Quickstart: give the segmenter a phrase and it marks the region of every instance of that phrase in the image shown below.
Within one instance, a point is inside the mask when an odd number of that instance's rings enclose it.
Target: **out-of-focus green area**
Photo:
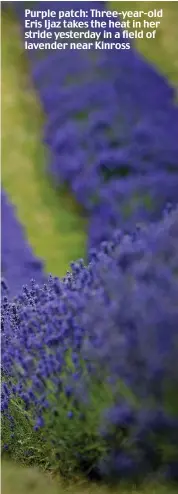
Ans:
[[[134,44],[140,52],[160,70],[160,72],[167,76],[170,82],[174,84],[177,88],[178,82],[178,44],[177,40],[178,24],[178,2],[169,1],[164,2],[152,1],[139,1],[133,2],[129,1],[113,2],[109,2],[112,6],[113,10],[122,11],[143,11],[145,12],[153,10],[163,10],[163,17],[159,18],[151,17],[147,20],[153,21],[160,20],[160,22],[155,39],[148,39],[144,37],[143,39],[135,39]],[[146,29],[152,31],[154,28]],[[139,21],[139,17],[134,20]],[[131,31],[135,31],[132,27]]]
[[[138,488],[132,486],[128,487],[120,486],[113,488],[97,484],[96,485],[87,483],[81,480],[76,480],[76,483],[71,485],[66,485],[58,480],[51,479],[50,475],[40,473],[37,469],[31,468],[23,468],[18,466],[18,465],[7,462],[3,462],[2,467],[2,493],[5,494],[177,494],[176,488],[170,486],[166,486],[153,483],[150,483],[142,487]]]

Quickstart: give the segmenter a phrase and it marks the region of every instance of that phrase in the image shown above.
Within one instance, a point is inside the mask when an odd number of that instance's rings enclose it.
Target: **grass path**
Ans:
[[[41,137],[43,117],[40,111],[38,103],[28,81],[24,56],[21,48],[20,33],[17,21],[9,14],[3,13],[2,26],[2,183],[12,202],[17,207],[17,216],[25,227],[27,237],[35,253],[46,261],[46,271],[56,275],[64,275],[71,260],[84,255],[85,249],[85,227],[84,222],[74,201],[68,193],[61,191],[55,192],[44,170],[47,159],[47,152],[41,143]]]
[[[106,486],[96,485],[80,481],[73,485],[67,486],[57,480],[55,481],[46,475],[41,474],[36,468],[22,468],[17,465],[7,462],[2,462],[2,490],[3,494],[177,494],[177,489],[171,486],[167,486],[149,483],[145,486],[138,489],[130,486],[129,488],[119,486],[115,488],[110,488]]]

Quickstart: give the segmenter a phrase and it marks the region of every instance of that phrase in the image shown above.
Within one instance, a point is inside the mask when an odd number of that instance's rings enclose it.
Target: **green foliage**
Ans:
[[[35,408],[32,405],[26,412],[23,401],[15,397],[11,398],[8,417],[2,418],[2,443],[4,450],[4,455],[22,464],[31,465],[38,465],[46,469],[52,469],[52,471],[60,473],[63,477],[72,478],[83,469],[88,475],[100,458],[105,454],[106,450],[104,442],[98,433],[102,411],[113,403],[113,398],[111,390],[106,384],[99,381],[94,383],[82,367],[86,386],[88,392],[85,400],[85,395],[82,402],[81,398],[78,400],[66,395],[64,390],[56,394],[54,387],[51,380],[46,381],[45,385],[47,392],[49,407],[44,412],[42,416],[44,423],[43,429],[35,430],[36,418]],[[68,373],[62,375],[63,385],[63,390],[66,384],[72,370],[72,366],[70,362],[70,356],[68,353],[67,358]],[[8,448],[6,452],[6,444],[8,444]],[[82,393],[80,389],[77,392]]]

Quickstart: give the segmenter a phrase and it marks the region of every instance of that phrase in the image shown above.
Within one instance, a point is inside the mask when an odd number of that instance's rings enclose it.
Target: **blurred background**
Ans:
[[[86,247],[86,226],[87,220],[68,189],[61,187],[55,190],[45,170],[48,154],[47,148],[43,146],[42,141],[43,124],[45,117],[42,111],[30,77],[27,56],[23,50],[23,41],[20,25],[12,7],[8,6],[6,1],[2,14],[2,184],[11,202],[16,208],[16,217],[24,227],[26,237],[35,255],[45,260],[45,271],[60,276],[65,274],[71,260],[84,256]],[[155,40],[136,40],[136,48],[148,59],[177,87],[178,79],[178,47],[177,42],[178,10],[178,3],[168,1],[160,5],[160,2],[144,2],[144,9],[164,7],[164,14],[159,31]],[[126,9],[138,10],[143,8],[143,2],[114,2],[115,8]],[[112,1],[109,6],[113,7]]]

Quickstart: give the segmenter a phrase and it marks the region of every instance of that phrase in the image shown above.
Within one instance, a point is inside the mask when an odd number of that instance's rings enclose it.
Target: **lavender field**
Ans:
[[[2,13],[2,184],[1,207],[2,229],[1,263],[2,319],[2,481],[4,493],[31,492],[31,485],[36,493],[61,492],[132,494],[165,494],[177,492],[178,470],[178,332],[178,109],[177,105],[178,53],[176,38],[178,19],[177,2],[164,2],[164,15],[157,39],[136,42],[129,52],[98,52],[96,56],[81,52],[60,52],[30,55],[22,51],[24,2],[16,2],[13,9],[5,6]],[[118,2],[120,9],[140,10],[143,2]],[[160,8],[160,2],[144,2],[144,9]],[[60,2],[60,8],[69,9],[72,2]],[[105,7],[104,1],[96,3],[98,10]],[[35,2],[39,8],[44,8],[44,2]],[[50,2],[50,8],[57,8],[57,2]]]

